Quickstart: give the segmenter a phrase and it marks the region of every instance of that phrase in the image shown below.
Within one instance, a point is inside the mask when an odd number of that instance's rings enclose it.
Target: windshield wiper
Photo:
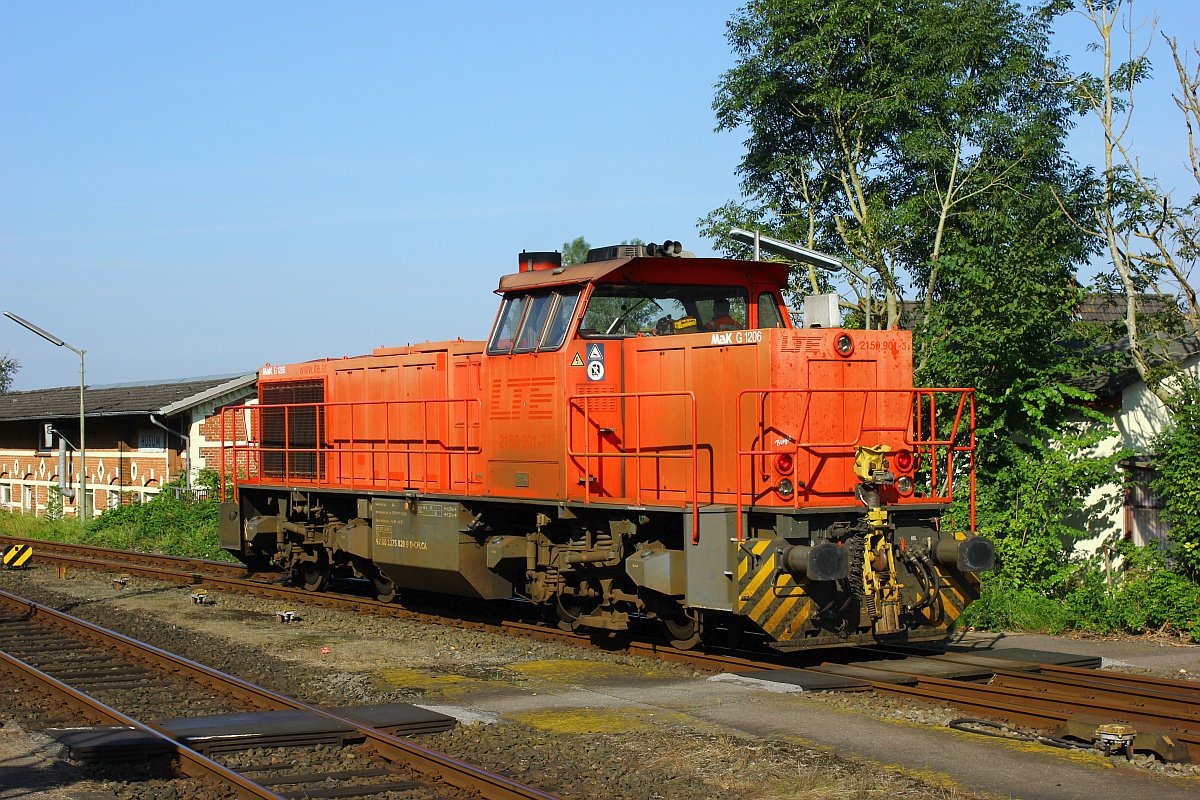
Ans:
[[[613,321],[605,332],[605,335],[611,335],[616,328],[631,314],[643,305],[648,301],[652,303],[657,307],[659,311],[664,311],[663,307],[650,295],[639,289],[639,293],[643,299],[624,311],[617,317]]]

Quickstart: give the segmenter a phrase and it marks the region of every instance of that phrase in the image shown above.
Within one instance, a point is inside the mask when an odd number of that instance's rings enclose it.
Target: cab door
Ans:
[[[618,455],[625,453],[625,422],[626,400],[619,396],[625,389],[623,339],[575,338],[567,348],[567,405],[569,446],[567,458],[567,495],[573,499],[594,501],[626,497],[627,476],[634,466]]]
[[[484,435],[487,455],[484,484],[487,495],[503,497],[562,498],[564,485],[565,407],[563,401],[565,380],[564,341],[578,301],[579,289],[568,288],[556,291],[545,290],[506,297],[495,331],[489,343],[483,371],[483,399],[487,429]]]

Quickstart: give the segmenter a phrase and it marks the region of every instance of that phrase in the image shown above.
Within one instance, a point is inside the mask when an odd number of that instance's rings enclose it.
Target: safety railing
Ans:
[[[743,408],[747,397],[757,398],[757,418],[754,424],[752,441],[765,443],[773,431],[778,437],[773,447],[743,448],[739,437],[736,468],[737,536],[740,542],[743,534],[745,499],[743,479],[745,459],[749,458],[753,476],[754,458],[769,459],[789,455],[798,469],[799,455],[803,452],[821,462],[834,458],[853,459],[855,447],[879,445],[881,437],[899,440],[912,452],[914,463],[911,471],[925,482],[920,501],[950,504],[954,499],[956,453],[967,459],[966,478],[969,483],[969,522],[971,531],[975,529],[975,407],[973,390],[929,388],[907,389],[792,389],[748,389],[739,393],[735,411],[736,429],[740,438],[743,434]],[[813,399],[819,395],[840,395],[843,435],[839,442],[805,436],[804,431],[811,431]],[[902,414],[876,408],[876,419],[867,424],[870,396],[907,398]],[[791,409],[774,420],[768,418],[768,398],[791,395],[800,401],[801,409]],[[941,421],[950,421],[939,438],[939,413],[937,396],[958,396],[951,413],[943,411]],[[784,507],[801,508],[801,498],[811,494],[797,483]],[[861,398],[860,404],[847,398]],[[771,489],[764,488],[763,495],[771,493]]]
[[[235,498],[240,485],[295,485],[398,491],[438,491],[454,484],[454,461],[461,460],[463,490],[472,484],[470,458],[482,453],[477,434],[471,434],[482,418],[482,404],[478,398],[438,398],[430,399],[359,401],[236,406],[223,409],[220,418],[221,451],[220,468],[232,485]],[[447,459],[446,485],[430,469],[434,459]],[[457,426],[462,427],[461,444],[453,445],[446,443]],[[357,456],[367,457],[366,478],[359,477]],[[402,477],[393,477],[395,459],[403,459]],[[404,424],[403,418],[420,414],[420,425]],[[412,479],[415,458],[420,469],[420,479]],[[381,478],[375,468],[381,460],[384,465]],[[448,408],[447,414],[433,414],[434,409]],[[223,480],[221,500],[227,499]]]
[[[697,414],[695,394],[689,391],[650,392],[616,393],[599,395],[579,394],[568,396],[568,457],[583,462],[584,503],[591,503],[591,463],[593,459],[600,461],[607,459],[634,460],[634,501],[635,506],[643,505],[642,461],[691,460],[689,485],[685,493],[685,507],[690,505],[693,512],[692,544],[699,543]],[[687,452],[664,452],[661,446],[644,451],[642,440],[643,400],[671,397],[683,398],[687,401],[690,424],[688,440],[672,447]],[[588,433],[594,429],[600,442],[604,430],[591,414],[591,404],[610,404],[615,400],[633,402],[632,429],[623,430],[623,441],[619,452],[592,451],[585,446],[589,442]],[[575,409],[582,412],[582,437],[585,447],[582,451],[573,449],[577,434]]]

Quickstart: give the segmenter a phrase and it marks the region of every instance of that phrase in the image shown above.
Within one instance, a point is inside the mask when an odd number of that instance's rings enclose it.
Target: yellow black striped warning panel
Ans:
[[[791,575],[777,568],[779,539],[748,539],[742,543],[738,568],[739,597],[738,612],[758,624],[767,634],[780,641],[789,641],[804,629],[812,610],[811,600]]]
[[[33,553],[33,548],[27,544],[15,544],[10,546],[4,551],[2,559],[5,567],[12,568],[22,568],[28,563]]]

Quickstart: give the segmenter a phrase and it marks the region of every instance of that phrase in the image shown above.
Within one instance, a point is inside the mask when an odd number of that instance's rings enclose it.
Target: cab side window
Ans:
[[[496,328],[488,347],[488,353],[493,354],[506,354],[510,352],[516,339],[517,330],[524,315],[525,309],[529,299],[528,295],[506,297],[504,301]]]
[[[537,348],[554,298],[552,294],[531,297],[529,307],[512,352],[530,352]]]
[[[509,295],[504,299],[497,324],[487,348],[489,354],[494,355],[557,350],[563,345],[579,302],[580,288],[568,288],[561,291],[529,295]]]
[[[785,328],[774,294],[769,292],[763,292],[757,297],[758,328]]]
[[[558,294],[558,301],[551,320],[544,335],[539,350],[544,351],[556,350],[561,347],[565,339],[576,310],[580,294],[580,289],[568,289]]]

